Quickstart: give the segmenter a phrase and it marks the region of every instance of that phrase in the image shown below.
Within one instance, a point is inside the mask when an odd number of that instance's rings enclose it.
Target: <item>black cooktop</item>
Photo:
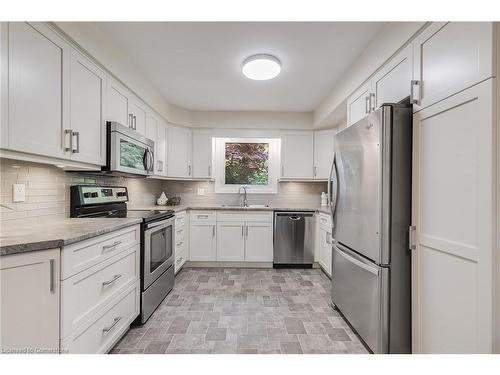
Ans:
[[[158,210],[126,210],[126,218],[142,218],[144,222],[154,221],[171,217],[175,214],[173,210],[160,211]]]

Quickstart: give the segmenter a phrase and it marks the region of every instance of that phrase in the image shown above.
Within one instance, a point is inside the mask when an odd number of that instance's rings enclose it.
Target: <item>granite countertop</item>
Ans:
[[[60,247],[98,236],[107,233],[126,227],[141,223],[141,219],[135,218],[96,218],[88,219],[69,218],[51,222],[32,225],[2,225],[0,228],[0,256],[32,251],[51,249]]]
[[[187,210],[217,210],[240,211],[312,211],[326,213],[330,213],[329,207],[316,207],[294,206],[289,206],[245,207],[238,206],[218,205],[217,206],[211,205],[199,206],[201,205],[192,205],[164,206],[154,205],[132,206],[132,205],[127,208],[130,210],[160,210],[158,211],[172,210],[176,212]]]

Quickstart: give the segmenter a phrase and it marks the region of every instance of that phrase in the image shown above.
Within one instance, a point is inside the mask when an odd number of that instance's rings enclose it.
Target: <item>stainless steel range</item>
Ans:
[[[95,218],[99,217],[118,218],[142,218],[141,229],[141,313],[139,319],[141,324],[145,323],[154,311],[174,286],[174,244],[175,222],[174,211],[138,210],[127,210],[128,192],[126,187],[108,187],[92,185],[77,185],[71,187],[70,208],[70,218]]]

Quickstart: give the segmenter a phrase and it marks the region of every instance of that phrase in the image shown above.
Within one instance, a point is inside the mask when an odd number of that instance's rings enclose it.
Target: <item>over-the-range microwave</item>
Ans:
[[[107,122],[106,137],[106,166],[101,169],[104,171],[119,174],[129,174],[146,176],[154,174],[154,141],[143,136],[132,129],[116,122]]]

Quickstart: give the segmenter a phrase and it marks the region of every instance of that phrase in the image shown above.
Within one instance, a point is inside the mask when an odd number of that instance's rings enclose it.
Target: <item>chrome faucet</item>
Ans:
[[[244,185],[243,185],[239,188],[238,193],[241,194],[241,189],[245,190],[244,191],[244,196],[243,207],[248,207],[247,192],[247,187]]]

